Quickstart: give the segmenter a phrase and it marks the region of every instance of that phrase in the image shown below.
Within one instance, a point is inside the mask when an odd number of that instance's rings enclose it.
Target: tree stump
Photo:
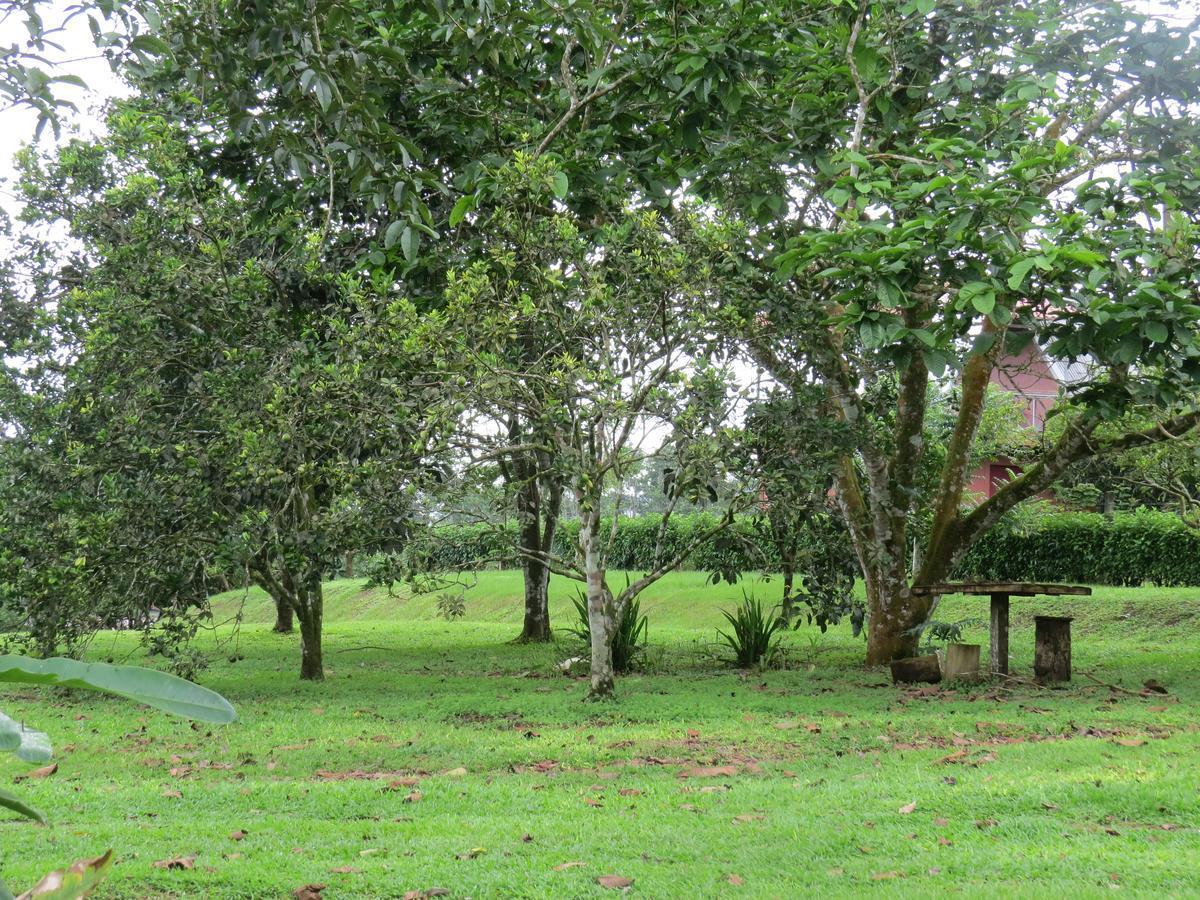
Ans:
[[[1071,677],[1071,646],[1070,629],[1071,617],[1035,616],[1035,659],[1034,666],[1035,676],[1046,682],[1069,681]]]
[[[970,680],[978,679],[980,671],[981,645],[952,643],[947,646],[945,654],[945,663],[942,674],[944,679],[948,681],[957,679]]]
[[[942,676],[937,654],[930,654],[925,656],[902,659],[893,661],[890,665],[893,683],[910,682],[922,682],[935,683],[940,681]]]

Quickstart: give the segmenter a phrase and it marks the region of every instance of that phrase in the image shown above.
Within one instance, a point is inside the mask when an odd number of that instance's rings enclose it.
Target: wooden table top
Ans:
[[[917,586],[911,588],[912,593],[918,595],[933,595],[956,594],[985,595],[1006,594],[1011,596],[1060,595],[1090,596],[1093,590],[1086,586],[1042,583],[1004,582],[951,582]]]

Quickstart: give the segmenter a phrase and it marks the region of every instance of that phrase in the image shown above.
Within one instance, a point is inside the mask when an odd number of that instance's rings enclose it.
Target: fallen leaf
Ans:
[[[292,892],[292,896],[298,900],[322,900],[322,891],[326,888],[325,884],[305,884]]]
[[[736,886],[740,886],[744,884],[744,880],[739,876],[735,874],[730,874],[727,878],[727,882],[732,885]]]
[[[978,828],[982,829],[998,825],[998,821],[994,819],[989,818],[985,819],[977,820],[975,824]]]
[[[527,843],[531,842],[534,840],[531,834],[527,833],[522,835],[521,841]]]
[[[190,870],[194,869],[195,855],[183,856],[153,862],[151,867],[166,870]]]
[[[734,816],[733,822],[743,823],[755,821],[761,821],[766,819],[765,814],[742,814]]]
[[[622,788],[617,791],[620,796],[637,796],[642,793],[639,789],[631,788]]]
[[[247,837],[248,833],[243,830],[237,830],[229,835],[229,839],[235,841],[242,841]]]
[[[404,777],[391,780],[386,786],[384,790],[389,791],[397,791],[406,788],[414,787],[419,784],[420,779],[413,777]]]
[[[871,879],[874,881],[879,881],[900,878],[904,877],[904,873],[896,870],[890,870],[892,871],[881,872],[872,874]]]
[[[1114,829],[1109,828],[1105,829],[1105,834],[1112,836],[1120,836],[1120,832]]]
[[[333,874],[348,874],[359,873],[363,870],[352,866],[346,865],[345,866],[335,867],[330,869],[329,872]]]
[[[12,781],[17,782],[29,779],[47,778],[55,774],[59,768],[57,762],[52,764],[33,770],[15,775]]]
[[[899,808],[898,812],[901,814],[910,814],[916,810],[917,806],[916,800]]]
[[[1041,805],[1044,809],[1049,810],[1055,810],[1060,809],[1058,805],[1048,801],[1042,801]]]
[[[444,775],[451,777],[462,777],[468,775],[467,769],[463,767],[456,767],[445,772]]]
[[[629,887],[634,883],[634,879],[616,875],[603,875],[597,877],[596,881],[603,887],[614,890],[623,889]]]
[[[178,799],[183,797],[182,793],[177,790],[164,790],[161,796],[165,798],[171,798]]]
[[[470,860],[475,859],[487,852],[486,849],[481,847],[474,847],[462,853],[456,854],[456,858],[460,860]]]
[[[941,871],[940,867],[932,867],[928,869],[928,875],[934,876],[939,875]]]
[[[1136,738],[1118,738],[1114,740],[1116,744],[1127,747],[1136,747],[1145,744],[1144,740]]]
[[[587,863],[582,861],[569,861],[557,865],[552,868],[556,871],[562,871],[574,868],[587,866]]]
[[[723,766],[692,766],[681,770],[678,777],[683,778],[698,778],[729,777],[737,775],[737,766],[725,765]]]
[[[402,803],[417,803],[422,799],[423,795],[419,790],[413,790],[403,798]]]
[[[699,738],[700,734],[699,730],[693,729],[687,729],[686,734],[689,739],[694,739]]]
[[[595,798],[587,797],[589,798],[584,798],[583,802],[587,805],[593,807],[603,807],[603,802]]]
[[[948,839],[942,836],[938,836],[938,844],[941,846],[953,846],[953,843]]]
[[[707,785],[700,788],[700,793],[707,794],[711,794],[728,792],[729,789],[727,785]]]
[[[949,825],[949,820],[942,817],[938,817],[933,820],[933,824],[936,826],[943,827]]]

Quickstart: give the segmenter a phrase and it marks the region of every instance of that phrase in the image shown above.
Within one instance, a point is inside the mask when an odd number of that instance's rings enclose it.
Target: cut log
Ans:
[[[1069,681],[1071,677],[1071,648],[1070,625],[1072,618],[1064,617],[1035,616],[1035,657],[1034,668],[1035,674],[1040,680],[1048,682]]]
[[[947,646],[945,656],[945,663],[942,674],[945,680],[974,680],[979,678],[980,671],[981,645],[952,643]]]
[[[890,665],[893,683],[912,682],[920,682],[935,683],[941,680],[942,674],[937,655],[931,654],[925,656],[902,659],[893,661]]]

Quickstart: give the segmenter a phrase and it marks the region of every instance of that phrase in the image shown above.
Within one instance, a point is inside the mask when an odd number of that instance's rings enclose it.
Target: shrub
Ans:
[[[436,603],[438,613],[447,621],[451,621],[465,617],[465,599],[461,593],[443,592],[437,596]]]
[[[639,600],[635,598],[627,603],[613,638],[612,653],[614,670],[619,673],[632,670],[638,658],[645,650],[648,632],[648,621],[645,615],[641,613]],[[590,647],[591,633],[586,597],[581,590],[574,600],[578,623],[576,627],[566,629]]]
[[[1057,512],[1006,520],[985,535],[968,553],[955,574],[959,578],[998,581],[1067,582],[1135,586],[1148,582],[1160,586],[1200,585],[1200,531],[1190,528],[1172,513],[1142,509],[1105,516],[1099,513]]]
[[[722,609],[722,614],[730,624],[732,633],[718,630],[718,634],[734,653],[732,662],[736,667],[745,669],[770,665],[777,651],[787,626],[786,619],[765,608],[759,599],[746,596],[734,613]]]

